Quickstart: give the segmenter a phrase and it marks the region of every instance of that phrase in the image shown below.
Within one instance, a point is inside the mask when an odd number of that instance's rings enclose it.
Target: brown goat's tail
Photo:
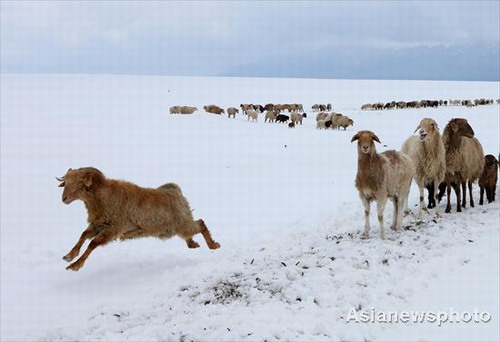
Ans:
[[[177,192],[181,194],[182,196],[182,192],[181,189],[177,184],[173,183],[167,183],[157,188],[159,191],[167,193],[173,192]]]

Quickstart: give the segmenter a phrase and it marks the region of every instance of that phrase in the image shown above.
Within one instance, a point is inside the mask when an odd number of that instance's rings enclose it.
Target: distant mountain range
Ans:
[[[394,79],[417,80],[456,80],[479,81],[500,81],[500,43],[494,44],[478,44],[405,48],[385,48],[329,49],[324,49],[313,52],[307,51],[298,51],[292,55],[275,56],[251,64],[241,65],[219,76],[258,77],[330,78],[343,79]]]

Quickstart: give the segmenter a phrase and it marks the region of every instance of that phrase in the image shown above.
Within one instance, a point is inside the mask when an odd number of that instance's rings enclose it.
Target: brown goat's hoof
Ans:
[[[69,253],[62,258],[62,259],[67,262],[71,262],[76,256],[77,255],[72,255]]]
[[[195,248],[199,248],[200,246],[197,242],[193,241],[191,241],[187,243],[188,248],[195,249]]]
[[[76,262],[66,267],[66,270],[77,271],[83,267],[83,263]]]
[[[221,247],[221,245],[217,242],[212,243],[214,244],[209,245],[209,249],[217,249]]]

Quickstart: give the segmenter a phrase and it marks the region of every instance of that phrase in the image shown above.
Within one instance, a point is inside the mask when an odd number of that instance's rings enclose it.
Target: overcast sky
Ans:
[[[499,44],[500,16],[499,1],[390,1],[384,2],[366,1],[358,2],[264,1],[252,2],[206,1],[202,2],[172,1],[9,1],[1,0],[1,50],[2,72],[68,72],[137,73],[183,75],[211,75],[220,74],[237,67],[271,57],[310,54],[326,49],[356,50],[370,48],[386,48],[397,49],[411,47],[478,43]]]

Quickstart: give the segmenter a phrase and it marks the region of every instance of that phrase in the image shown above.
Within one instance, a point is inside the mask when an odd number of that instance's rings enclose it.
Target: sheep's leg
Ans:
[[[86,260],[95,248],[106,244],[112,240],[114,236],[110,230],[106,230],[99,233],[90,243],[87,249],[77,261],[69,265],[66,269],[68,270],[77,271],[82,268]]]
[[[207,244],[210,249],[216,249],[220,248],[220,244],[212,239],[210,232],[202,219],[198,219],[197,222],[200,229],[200,232],[203,236]]]
[[[455,192],[457,201],[457,212],[462,212],[462,207],[460,201],[461,196],[460,192],[461,188],[460,189],[461,184],[458,182],[452,186],[454,186],[454,188]]]
[[[445,211],[445,213],[450,213],[451,211],[451,199],[450,201],[451,193],[451,185],[448,181],[446,185],[447,199],[447,205]]]
[[[439,182],[436,180],[438,179],[434,179],[432,186],[434,191],[433,196],[435,210],[435,214],[437,218],[439,218],[441,217],[439,209],[438,193],[439,187]]]
[[[428,211],[426,207],[425,208],[424,197],[424,187],[420,184],[418,184],[419,192],[419,201],[420,205],[419,212],[417,216],[418,219],[420,219],[423,211]]]
[[[411,212],[410,211],[408,207],[408,200],[407,197],[403,204],[403,212],[405,217],[410,215]]]
[[[488,203],[492,203],[494,200],[494,190],[491,188],[486,188],[486,196]]]
[[[398,197],[399,196],[394,196],[392,200],[394,208],[393,220],[391,225],[391,229],[395,231],[397,231],[398,224],[399,210],[399,205],[400,201]]]
[[[463,193],[462,196],[462,207],[465,208],[466,206],[466,181],[465,181],[461,183]]]
[[[360,196],[364,207],[365,223],[364,227],[364,231],[361,237],[364,238],[369,238],[370,225],[369,221],[370,209],[370,204],[367,199],[363,196]]]
[[[468,182],[468,186],[470,201],[470,206],[473,207],[474,207],[473,193],[472,190],[472,182],[470,179]]]
[[[483,187],[480,187],[480,196],[479,205],[483,205],[484,201],[483,203],[483,200],[485,189]],[[487,192],[487,199],[489,202],[488,194]]]
[[[72,248],[70,252],[66,254],[62,259],[68,262],[69,262],[79,255],[80,249],[87,239],[91,239],[92,238],[98,234],[98,231],[95,225],[91,224],[90,224],[85,231],[81,234],[80,238],[73,248]]]
[[[384,212],[387,199],[382,199],[378,201],[377,202],[377,215],[379,223],[380,235],[381,239],[385,239],[384,220]]]
[[[406,204],[406,203],[408,200],[409,193],[407,192],[401,195],[400,198],[399,202],[398,221],[396,226],[396,230],[399,231],[400,231],[402,227],[403,213],[403,209]]]

